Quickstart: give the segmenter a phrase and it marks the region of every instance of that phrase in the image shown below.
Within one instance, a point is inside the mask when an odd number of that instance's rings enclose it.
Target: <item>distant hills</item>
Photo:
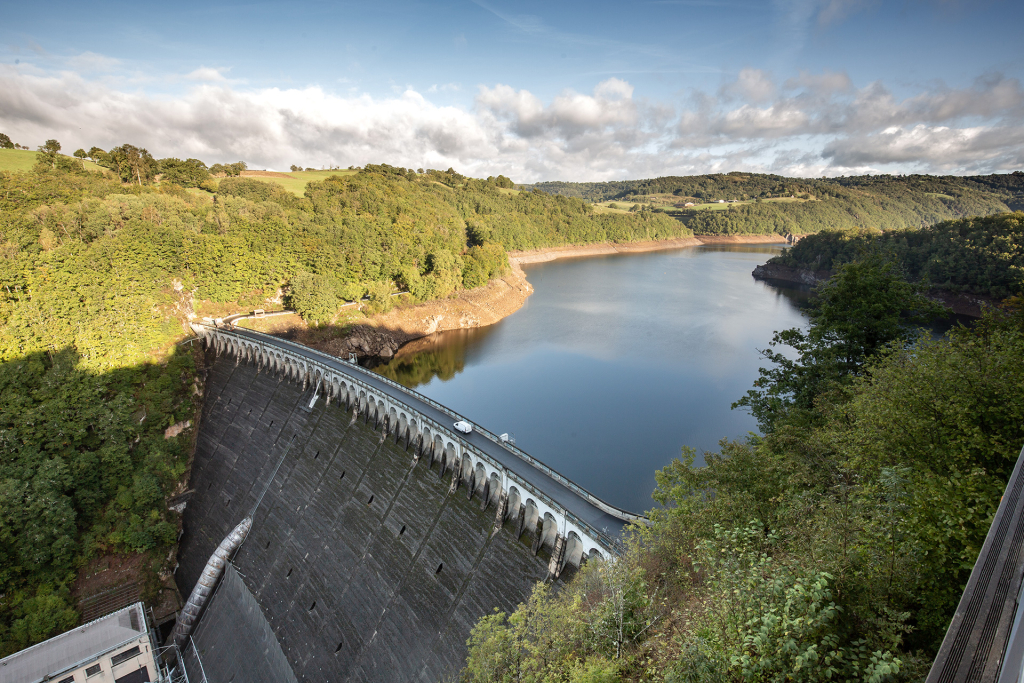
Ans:
[[[883,229],[916,228],[946,220],[1024,209],[1024,172],[983,176],[874,175],[813,179],[789,178],[777,175],[734,172],[730,173],[607,182],[577,183],[553,181],[517,186],[580,199],[600,205],[637,210],[642,207],[681,219],[697,234],[802,234],[821,230],[867,227]]]

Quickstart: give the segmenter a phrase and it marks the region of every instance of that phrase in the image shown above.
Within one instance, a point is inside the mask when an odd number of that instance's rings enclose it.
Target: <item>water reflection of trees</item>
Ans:
[[[441,346],[395,358],[386,364],[373,368],[378,374],[396,381],[410,389],[430,382],[436,377],[446,382],[465,369],[465,344],[446,344]]]

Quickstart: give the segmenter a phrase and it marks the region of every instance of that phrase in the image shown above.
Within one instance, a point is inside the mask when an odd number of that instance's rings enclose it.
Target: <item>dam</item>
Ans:
[[[497,608],[508,612],[528,597],[536,581],[565,582],[584,561],[618,555],[627,524],[645,519],[609,505],[481,427],[462,435],[451,426],[462,417],[445,407],[363,368],[284,340],[236,328],[193,325],[207,348],[208,373],[191,477],[192,494],[185,509],[176,581],[183,595],[193,591],[217,545],[246,519],[244,537],[183,642],[181,660],[190,680],[438,681],[456,675],[465,658],[467,637],[477,620]]]

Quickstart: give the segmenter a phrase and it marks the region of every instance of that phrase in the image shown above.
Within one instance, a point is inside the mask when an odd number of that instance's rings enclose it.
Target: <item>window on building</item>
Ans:
[[[98,664],[88,666],[85,671],[87,677],[89,677],[98,674],[101,670],[101,666]]]
[[[135,646],[115,655],[111,659],[111,665],[116,666],[142,653],[139,646]]]
[[[57,682],[60,683],[74,683],[74,675],[71,675]]]

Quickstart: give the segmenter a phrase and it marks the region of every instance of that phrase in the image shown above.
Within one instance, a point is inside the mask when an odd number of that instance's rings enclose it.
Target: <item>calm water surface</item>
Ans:
[[[757,246],[696,247],[672,251],[562,260],[524,267],[535,292],[520,311],[490,327],[443,333],[411,343],[392,362],[375,370],[398,380],[497,433],[514,432],[517,445],[612,504],[639,512],[653,506],[654,472],[678,456],[683,445],[714,452],[720,439],[742,437],[757,426],[748,413],[729,409],[751,386],[762,363],[757,350],[766,347],[774,331],[806,324],[798,305],[808,297],[805,291],[755,281],[750,272],[784,247]]]

